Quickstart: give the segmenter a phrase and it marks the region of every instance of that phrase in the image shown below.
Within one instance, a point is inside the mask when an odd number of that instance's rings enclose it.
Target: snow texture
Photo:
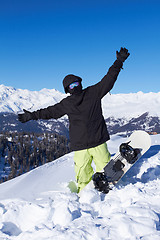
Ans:
[[[74,172],[73,153],[66,155],[51,163],[46,164],[25,174],[0,185],[0,240],[72,240],[135,240],[139,239],[144,240],[160,240],[160,143],[160,135],[152,136],[152,146],[148,151],[128,172],[122,179],[117,187],[116,187],[106,195],[98,192],[89,185],[83,190],[80,199],[76,193],[71,193],[67,186],[69,181],[74,180]],[[120,143],[126,141],[121,137],[114,135],[108,143],[109,149],[112,155],[115,154]]]

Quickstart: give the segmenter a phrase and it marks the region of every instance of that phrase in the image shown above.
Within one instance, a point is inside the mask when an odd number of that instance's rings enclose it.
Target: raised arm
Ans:
[[[102,79],[102,80],[93,86],[95,90],[95,94],[97,94],[99,98],[103,98],[103,96],[107,94],[113,87],[115,82],[116,82],[118,75],[121,69],[122,69],[123,63],[128,57],[130,54],[126,48],[121,48],[119,52],[117,51],[116,50],[116,55],[117,59],[109,69],[107,73]]]

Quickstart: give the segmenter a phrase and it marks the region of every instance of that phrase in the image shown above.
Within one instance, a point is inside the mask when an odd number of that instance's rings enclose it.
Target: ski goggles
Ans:
[[[75,87],[79,86],[80,82],[79,84],[79,81],[75,81],[77,82],[74,82],[69,85],[69,89],[71,89],[71,90]]]

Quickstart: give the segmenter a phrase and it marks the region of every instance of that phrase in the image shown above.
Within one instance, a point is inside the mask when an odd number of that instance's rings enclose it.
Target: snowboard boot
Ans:
[[[109,186],[107,178],[104,172],[99,172],[95,173],[92,177],[93,182],[95,189],[96,189],[101,192],[104,193],[108,193],[110,189]]]

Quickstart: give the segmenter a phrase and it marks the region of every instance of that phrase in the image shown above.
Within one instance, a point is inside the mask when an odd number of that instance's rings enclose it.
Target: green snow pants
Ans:
[[[96,168],[96,172],[99,172],[103,170],[103,169],[109,161],[110,159],[110,154],[108,150],[107,145],[108,144],[104,143],[100,145],[99,146],[87,149],[76,151],[75,152],[74,156],[75,168],[76,178],[78,185],[78,192],[79,192],[92,180],[92,176],[94,173],[92,166],[92,160],[94,161]]]

